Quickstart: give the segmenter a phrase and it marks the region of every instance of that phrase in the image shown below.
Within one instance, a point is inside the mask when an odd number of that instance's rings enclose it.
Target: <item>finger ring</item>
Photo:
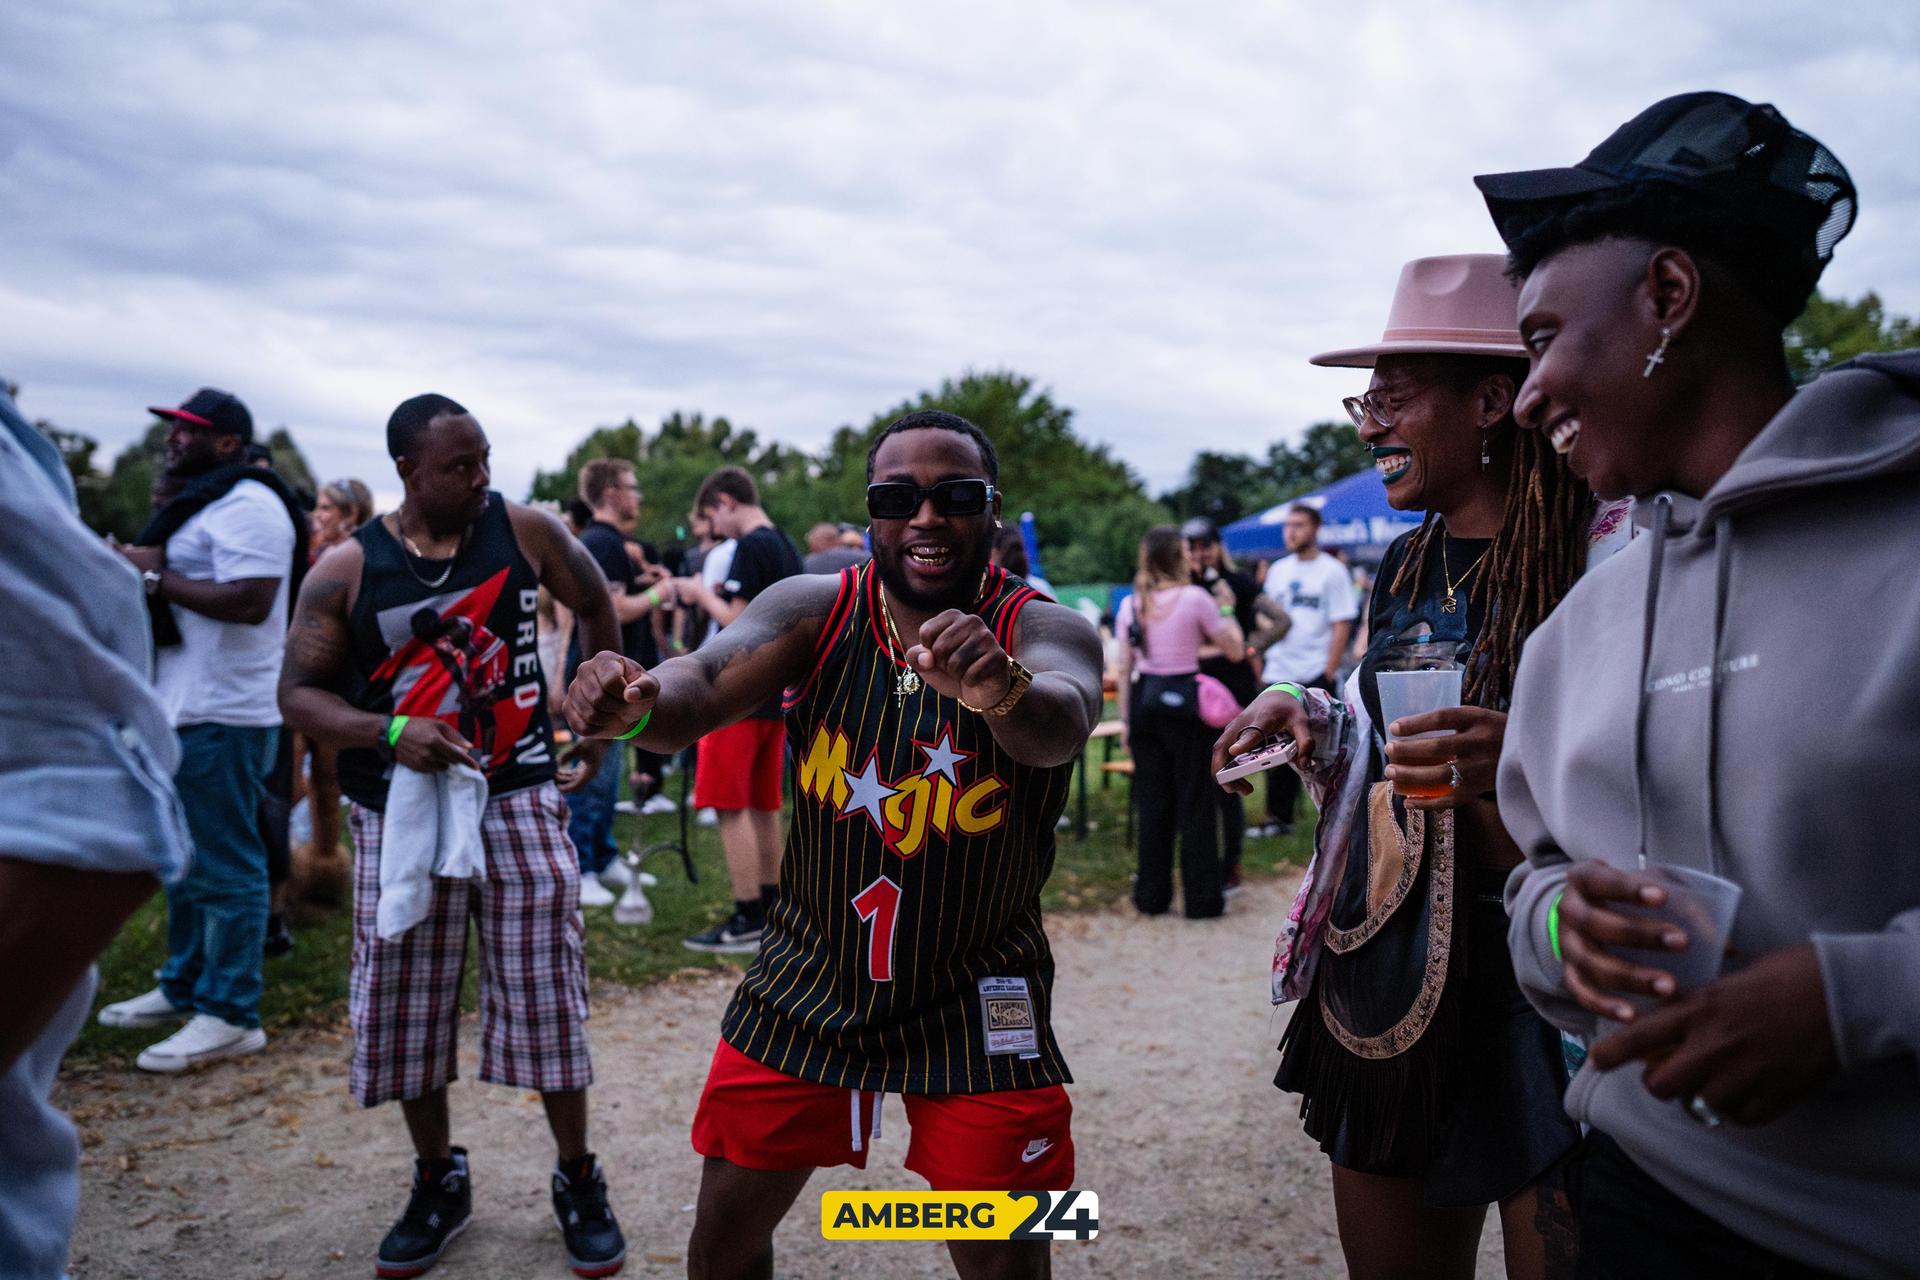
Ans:
[[[1455,791],[1459,790],[1463,780],[1457,762],[1449,762],[1449,772],[1450,788]]]
[[[1697,1095],[1693,1095],[1686,1102],[1686,1110],[1698,1123],[1709,1128],[1720,1127],[1723,1123],[1723,1118],[1703,1099]]]

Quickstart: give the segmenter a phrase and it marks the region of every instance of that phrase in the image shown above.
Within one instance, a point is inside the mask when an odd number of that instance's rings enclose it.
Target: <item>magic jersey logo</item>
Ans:
[[[875,748],[857,771],[850,767],[851,744],[845,732],[818,727],[799,763],[799,792],[836,811],[844,819],[869,822],[888,847],[905,859],[922,853],[932,837],[949,838],[954,831],[974,837],[997,829],[1006,821],[1008,784],[996,774],[978,778],[979,769],[962,769],[979,754],[955,749],[950,726],[942,726],[936,742],[912,742],[924,761],[918,769],[890,780],[881,778]]]

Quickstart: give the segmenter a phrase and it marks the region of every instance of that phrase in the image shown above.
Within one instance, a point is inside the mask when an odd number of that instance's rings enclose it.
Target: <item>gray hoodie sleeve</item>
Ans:
[[[1885,930],[1879,932],[1814,934],[1812,940],[1820,965],[1837,1054],[1843,1068],[1850,1069],[1893,1058],[1920,1056],[1920,907],[1896,915]]]

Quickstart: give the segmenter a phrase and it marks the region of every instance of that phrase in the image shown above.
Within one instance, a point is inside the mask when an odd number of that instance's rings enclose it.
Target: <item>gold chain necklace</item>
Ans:
[[[903,708],[906,698],[918,692],[922,686],[921,678],[906,662],[907,649],[892,616],[884,585],[879,592],[884,617],[891,640],[898,649],[901,668],[897,678],[894,693],[897,707]]]
[[[886,590],[883,584],[878,591],[889,636],[899,652],[899,657],[894,659],[901,667],[896,683],[894,693],[897,707],[904,708],[905,699],[921,690],[923,683],[919,675],[906,661],[907,647],[892,616]],[[988,573],[983,572],[974,604],[976,609],[985,596]]]
[[[1442,560],[1443,576],[1446,581],[1445,597],[1442,603],[1442,611],[1447,614],[1457,613],[1459,606],[1456,597],[1456,587],[1466,585],[1468,581],[1479,568],[1491,551],[1491,545],[1483,551],[1461,576],[1457,583],[1451,576],[1447,563],[1447,548],[1450,544],[1448,537],[1443,531],[1443,549]]]

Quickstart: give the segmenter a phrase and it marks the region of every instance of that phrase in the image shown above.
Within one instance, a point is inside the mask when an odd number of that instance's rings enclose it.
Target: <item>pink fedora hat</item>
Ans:
[[[1322,353],[1311,358],[1312,365],[1371,368],[1381,355],[1421,353],[1527,357],[1516,327],[1517,286],[1504,275],[1505,259],[1498,254],[1463,254],[1416,259],[1403,266],[1382,339],[1374,344]]]

